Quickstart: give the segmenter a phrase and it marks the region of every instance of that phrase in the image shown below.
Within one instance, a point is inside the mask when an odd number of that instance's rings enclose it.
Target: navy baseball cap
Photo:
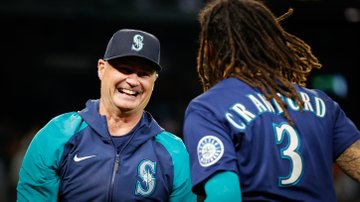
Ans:
[[[160,64],[160,43],[158,39],[153,35],[149,33],[140,30],[128,29],[122,29],[114,33],[112,37],[108,43],[104,57],[104,60],[110,60],[123,58],[128,57],[137,57],[145,60],[146,61],[150,62],[157,71],[160,71],[162,68]]]

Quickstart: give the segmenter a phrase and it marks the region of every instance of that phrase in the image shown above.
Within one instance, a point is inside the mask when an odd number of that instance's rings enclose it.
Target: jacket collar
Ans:
[[[88,100],[86,103],[86,108],[78,112],[87,124],[100,135],[103,140],[107,141],[111,141],[111,137],[107,125],[106,117],[99,114],[99,99],[95,100]],[[149,112],[145,111],[144,112],[141,119],[137,125],[135,126],[135,130],[133,131],[134,135],[129,145],[135,146],[141,144],[147,140],[153,137],[159,133],[164,130],[156,121]]]

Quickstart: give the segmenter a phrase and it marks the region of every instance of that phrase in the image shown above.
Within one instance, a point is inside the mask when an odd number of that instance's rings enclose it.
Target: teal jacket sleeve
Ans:
[[[206,195],[205,202],[216,202],[223,201],[240,202],[242,201],[241,194],[239,179],[237,174],[233,172],[225,171],[227,172],[221,172],[216,174],[208,180],[205,184],[205,189]]]
[[[187,151],[185,146],[180,138],[170,133],[166,132],[162,132],[161,135],[157,136],[157,141],[161,143],[170,154],[171,155],[174,167],[174,173],[173,190],[170,196],[170,202],[197,202],[196,196],[191,189],[190,164],[189,155]]]
[[[64,146],[66,143],[80,127],[81,117],[76,113],[68,113],[54,118],[37,133],[31,142],[27,150],[20,168],[17,189],[17,201],[21,202],[24,201],[35,201],[39,202],[46,201],[46,202],[57,201],[59,185],[60,181],[57,172],[63,152]]]

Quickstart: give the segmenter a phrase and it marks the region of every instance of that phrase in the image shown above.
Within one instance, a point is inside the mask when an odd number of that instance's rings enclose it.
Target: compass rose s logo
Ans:
[[[143,44],[144,37],[141,35],[139,34],[135,34],[137,35],[134,35],[133,39],[133,43],[131,49],[136,51],[140,51],[143,47],[144,43]]]
[[[137,195],[148,196],[152,194],[156,186],[156,178],[154,177],[156,173],[156,162],[151,161],[146,159],[141,161],[138,166],[138,174],[141,180],[137,180],[136,184],[135,195]]]
[[[199,141],[197,149],[198,157],[199,162],[201,166],[206,167],[210,166],[216,163],[222,156],[224,152],[224,146],[221,140],[218,138],[214,136],[205,136]]]

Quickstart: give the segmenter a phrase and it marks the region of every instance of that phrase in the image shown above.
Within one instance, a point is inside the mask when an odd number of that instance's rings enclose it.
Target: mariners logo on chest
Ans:
[[[156,181],[155,177],[156,173],[156,162],[151,161],[146,159],[141,162],[140,163],[138,167],[138,176],[142,179],[137,181],[136,186],[135,195],[137,195],[148,196],[152,194],[155,189],[156,185]]]
[[[197,149],[198,154],[199,162],[201,166],[206,167],[210,166],[216,163],[222,156],[224,152],[224,146],[221,140],[218,138],[214,136],[205,136],[199,141]]]

